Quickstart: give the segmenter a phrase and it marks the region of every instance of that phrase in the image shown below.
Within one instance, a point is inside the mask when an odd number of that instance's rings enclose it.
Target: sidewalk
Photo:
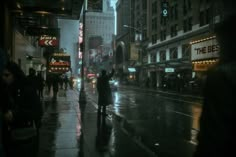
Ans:
[[[39,157],[128,157],[132,156],[139,157],[147,157],[151,154],[137,144],[135,140],[122,130],[121,124],[124,120],[118,119],[113,115],[109,115],[106,119],[105,124],[101,124],[98,130],[97,121],[97,113],[96,104],[92,101],[88,97],[86,106],[82,106],[78,103],[78,99],[79,93],[75,90],[60,90],[58,94],[58,98],[56,102],[52,102],[50,96],[44,98],[43,104],[44,110],[44,114],[42,122],[42,126],[40,130],[40,138]],[[81,111],[80,107],[84,108],[84,111]]]

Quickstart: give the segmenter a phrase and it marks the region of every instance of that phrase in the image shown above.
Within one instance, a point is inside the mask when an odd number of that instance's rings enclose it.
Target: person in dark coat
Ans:
[[[37,135],[33,136],[25,141],[26,140],[15,140],[12,135],[13,130],[24,127],[33,126],[36,119],[40,119],[41,115],[42,115],[40,101],[37,96],[36,92],[32,87],[30,83],[28,83],[26,77],[23,72],[17,64],[13,62],[9,62],[5,67],[1,76],[2,81],[1,88],[4,91],[1,96],[1,102],[4,106],[3,105],[4,124],[3,122],[4,128],[3,134],[4,146],[5,150],[6,148],[6,153],[7,157],[15,157],[17,156],[32,157],[36,156],[37,148]]]
[[[109,81],[112,77],[114,74],[114,69],[111,70],[113,71],[109,74],[106,74],[106,70],[102,70],[101,74],[102,75],[97,78],[97,83],[98,99],[98,115],[101,115],[101,110],[102,108],[102,112],[105,117],[106,113],[106,106],[108,106],[108,105],[113,103],[112,100],[112,95],[110,86]]]
[[[44,84],[44,78],[42,76],[41,72],[38,72],[37,77],[38,87],[37,88],[38,94],[40,98],[43,98],[43,94]]]
[[[3,146],[3,135],[2,137],[3,131],[3,117],[4,119],[3,114],[3,105],[4,104],[0,103],[0,157],[5,157],[5,152]],[[7,57],[4,51],[0,48],[0,76],[2,76],[3,69],[5,66],[7,59]],[[3,92],[3,87],[1,86],[2,84],[2,80],[0,77],[0,98],[2,94],[3,96],[4,90]],[[0,100],[2,100],[1,97]]]
[[[36,70],[33,68],[29,68],[29,75],[27,76],[26,77],[28,85],[29,83],[30,85],[37,94],[38,97],[40,98],[38,90],[39,90],[39,81],[37,76],[36,75]]]
[[[235,123],[236,125],[236,113],[235,115],[236,107],[235,93],[236,89],[236,49],[235,45],[236,27],[235,20],[236,22],[236,15],[228,17],[222,22],[216,26],[216,36],[220,46],[220,57],[218,65],[211,69],[208,74],[206,79],[204,91],[204,100],[201,117],[200,118],[200,131],[198,135],[198,144],[194,153],[194,157],[223,157],[229,155],[234,156],[235,152],[236,130]]]
[[[48,91],[48,94],[50,94],[52,85],[52,75],[50,74],[48,74],[46,78],[46,83]]]
[[[52,80],[53,94],[53,101],[56,101],[57,99],[57,95],[59,88],[59,76],[55,74],[54,76],[53,74]]]

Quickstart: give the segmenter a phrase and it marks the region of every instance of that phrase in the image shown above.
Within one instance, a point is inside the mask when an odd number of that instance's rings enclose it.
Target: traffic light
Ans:
[[[168,2],[164,1],[161,3],[162,16],[165,17],[169,16],[168,15]]]

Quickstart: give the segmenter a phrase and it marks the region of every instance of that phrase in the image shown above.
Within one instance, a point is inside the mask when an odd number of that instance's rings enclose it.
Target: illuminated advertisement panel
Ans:
[[[49,64],[49,72],[58,73],[64,73],[70,71],[71,62],[70,61],[70,55],[62,53],[55,53],[55,55],[54,53],[50,59]]]

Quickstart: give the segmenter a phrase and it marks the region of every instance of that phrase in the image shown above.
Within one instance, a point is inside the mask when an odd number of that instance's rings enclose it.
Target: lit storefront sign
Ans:
[[[193,70],[196,71],[206,71],[213,66],[218,62],[220,48],[218,44],[215,36],[211,36],[213,37],[206,38],[199,40],[191,42],[191,58],[193,65]]]
[[[136,69],[134,68],[128,68],[128,71],[131,72],[136,72]]]
[[[193,62],[193,70],[196,71],[206,71],[213,66],[218,62],[218,59],[210,59],[212,60],[197,61]]]
[[[39,41],[39,46],[52,46],[53,47],[58,46],[58,44],[59,42],[57,37],[51,36],[40,36]]]
[[[49,72],[64,73],[70,71],[70,55],[65,54],[61,53],[56,53],[50,58],[49,67]]]
[[[165,72],[168,73],[173,73],[175,71],[174,68],[165,68]]]
[[[219,57],[219,49],[220,49],[215,37],[213,36],[214,37],[204,39],[197,41],[189,43],[191,44],[191,54],[192,52],[191,59],[192,61],[208,59],[217,58]]]

